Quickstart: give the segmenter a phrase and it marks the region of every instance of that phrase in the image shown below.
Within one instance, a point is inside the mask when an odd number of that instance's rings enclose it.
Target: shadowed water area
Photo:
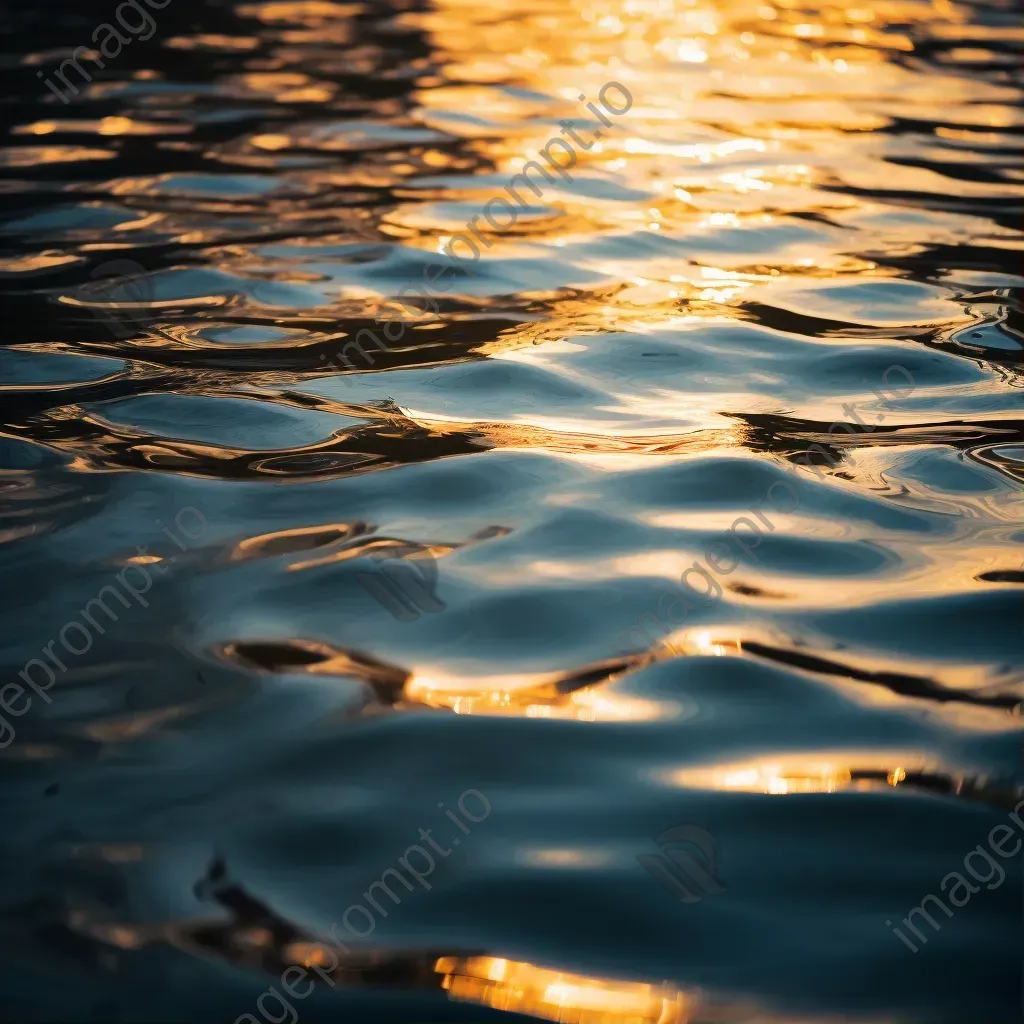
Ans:
[[[0,260],[5,328],[0,349],[0,686],[0,942],[0,1021],[478,1023],[542,1018],[576,1024],[1014,1024],[1022,1019],[1023,853],[990,852],[1024,836],[1021,702],[1024,698],[1024,121],[1021,4],[886,0],[815,6],[801,0],[201,1],[126,11],[122,40],[94,36],[116,4],[8,4],[0,19]]]

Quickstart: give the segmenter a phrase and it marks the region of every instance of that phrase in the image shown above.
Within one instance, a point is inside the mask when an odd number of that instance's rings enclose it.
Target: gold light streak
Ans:
[[[533,964],[485,956],[481,957],[443,957],[436,962],[435,970],[443,976],[442,985],[452,999],[471,1002],[510,1012],[525,1013],[542,1019],[577,1024],[689,1024],[696,1001],[673,986],[608,980],[543,968]]]

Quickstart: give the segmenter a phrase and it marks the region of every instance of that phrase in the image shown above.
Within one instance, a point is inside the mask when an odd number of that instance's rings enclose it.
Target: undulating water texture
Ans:
[[[0,561],[6,602],[0,628],[0,1022],[61,1024],[442,1024],[540,1020],[582,1024],[1018,1024],[1024,1017],[1024,373],[1024,11],[1019,2],[948,0],[245,0],[7,1],[0,22],[0,276],[3,280]]]

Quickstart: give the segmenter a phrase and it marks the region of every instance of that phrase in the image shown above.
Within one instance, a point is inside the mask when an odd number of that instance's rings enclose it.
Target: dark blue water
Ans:
[[[867,0],[855,7],[731,0],[416,2],[89,3],[10,5],[0,19],[0,257],[5,329],[0,350],[0,562],[6,602],[0,625],[0,1020],[15,1022],[462,1022],[543,1019],[575,1024],[1013,1024],[1024,1019],[1024,758],[1024,434],[1022,13],[1020,4]]]

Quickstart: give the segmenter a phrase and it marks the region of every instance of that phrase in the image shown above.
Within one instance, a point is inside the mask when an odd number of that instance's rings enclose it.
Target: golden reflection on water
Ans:
[[[262,399],[324,371],[298,349],[346,337],[354,321],[386,309],[406,269],[392,250],[397,264],[360,278],[351,262],[325,269],[318,256],[269,254],[252,238],[273,237],[282,250],[396,242],[434,254],[571,118],[587,138],[599,127],[585,108],[612,79],[627,87],[634,102],[589,149],[576,149],[572,184],[558,182],[506,232],[481,227],[493,273],[458,290],[431,332],[455,335],[497,312],[507,324],[437,357],[439,378],[454,363],[484,356],[496,370],[591,391],[593,401],[459,406],[450,379],[432,393],[359,408],[360,424],[379,424],[393,436],[472,437],[460,451],[502,448],[573,460],[595,474],[649,469],[655,457],[763,458],[742,416],[794,413],[826,425],[854,395],[833,396],[799,380],[803,357],[839,354],[852,338],[823,325],[843,321],[858,341],[912,340],[974,321],[953,287],[914,286],[873,250],[904,256],[996,232],[991,222],[953,207],[913,214],[930,197],[1005,201],[1006,181],[944,176],[922,157],[972,158],[1007,146],[1000,129],[1023,124],[1012,83],[915,65],[916,38],[961,40],[946,56],[952,64],[988,59],[988,35],[965,23],[970,12],[951,0],[879,0],[814,6],[791,0],[442,0],[389,18],[389,33],[425,32],[423,52],[382,67],[382,44],[357,38],[365,5],[315,0],[239,4],[251,34],[200,33],[164,41],[173,52],[238,59],[215,83],[220,102],[283,110],[228,141],[206,141],[186,99],[176,111],[154,94],[137,103],[113,81],[93,83],[83,95],[111,108],[25,116],[0,162],[18,174],[84,164],[96,177],[130,145],[203,148],[203,159],[223,168],[198,184],[152,160],[78,192],[117,203],[112,227],[33,254],[4,258],[0,272],[31,275],[104,251],[178,245],[190,262],[220,273],[177,295],[174,275],[145,307],[175,320],[122,346],[140,364],[170,352],[197,357],[218,347],[195,326],[249,316],[296,333],[263,349],[251,375],[196,361],[168,388],[220,395],[259,385]],[[754,659],[766,629],[733,620],[669,631],[658,650],[552,671],[453,662],[340,635],[217,642],[220,658],[271,673],[366,681],[378,700],[365,706],[601,723],[646,723],[692,715],[685,693],[645,695],[643,671],[671,658],[708,658],[725,694],[711,714],[728,715],[728,658]],[[884,539],[901,571],[827,578],[762,564],[724,604],[731,610],[868,608],[883,599],[965,592],[982,572],[1002,572],[1012,522],[999,501],[892,483],[891,463],[869,453],[840,487],[867,487],[904,506],[987,523],[988,535],[937,531]],[[451,998],[567,1024],[681,1024],[772,1019],[764,1013],[708,1006],[703,994],[656,980],[614,980],[491,956],[440,956],[433,969]],[[110,466],[185,475],[279,474],[282,483],[386,464],[377,437],[346,423],[336,434],[248,462],[263,426],[238,446],[165,438],[105,418],[83,400],[39,413],[53,446],[74,450],[74,472]],[[823,749],[658,769],[664,787],[787,797],[924,786],[996,800],[962,768],[915,749]],[[207,560],[217,571],[277,558],[294,589],[359,557],[405,556],[407,544],[321,507],[257,527],[242,523]],[[511,591],[522,581],[600,586],[678,575],[695,557],[654,543],[593,558],[540,550],[524,563],[482,560],[486,585]],[[995,684],[990,668],[916,654],[873,653],[863,645],[815,681],[887,711],[910,700],[871,677],[884,669],[979,693]],[[634,381],[598,358],[638,337],[696,353],[693,374]],[[200,697],[161,708],[106,717],[79,730],[89,740],[110,746],[153,735],[195,713]],[[621,514],[647,529],[725,531],[737,514],[727,503],[673,511],[672,500]],[[858,527],[813,509],[790,516],[774,537],[839,541]],[[1006,730],[1004,710],[951,703],[927,711],[972,733]],[[537,856],[536,867],[594,867],[602,854],[556,846]],[[949,437],[954,428],[925,426],[869,443],[923,447]],[[63,295],[61,313],[131,313],[134,305]],[[565,485],[537,498],[551,507],[593,505],[597,494]],[[754,306],[784,310],[805,325],[753,332]],[[841,291],[870,281],[903,289],[888,307]],[[482,539],[474,534],[418,544],[422,554],[445,558]],[[975,450],[971,459],[1019,483],[1020,460]],[[372,78],[382,95],[350,97],[337,78]],[[127,950],[141,944],[141,932],[118,926],[99,936]],[[886,130],[898,120],[938,126],[926,141]],[[751,329],[729,364],[723,335],[737,325]],[[286,299],[243,288],[255,282],[294,287]],[[277,607],[259,608],[238,603],[249,621],[271,622]],[[22,743],[15,757],[56,757],[47,746]],[[276,933],[252,928],[249,943],[269,948]],[[887,427],[921,420],[914,410],[893,415]],[[567,276],[528,273],[544,259]],[[776,346],[779,359],[754,365],[754,354]],[[132,565],[159,564],[160,555],[138,555]],[[1002,35],[1024,41],[1024,30],[1003,26]],[[59,144],[73,134],[95,144]],[[622,632],[643,608],[622,615]],[[298,962],[308,942],[287,951]]]
[[[668,982],[657,983],[637,982],[577,974],[495,956],[445,956],[438,959],[434,968],[442,977],[442,986],[452,999],[566,1024],[756,1024],[829,1024],[829,1017],[781,1016],[738,1000],[721,1000],[697,989],[685,989]],[[846,1017],[843,1024],[857,1024],[852,1018]],[[887,1024],[886,1020],[878,1019],[874,1024]]]
[[[477,677],[463,678],[416,673],[406,682],[405,699],[432,707],[447,708],[462,716],[474,714],[523,716],[528,718],[567,719],[590,722],[607,721],[627,722],[648,721],[672,717],[672,709],[663,702],[618,694],[596,686],[586,686],[567,694],[559,693],[558,678],[552,675],[550,682],[526,676],[495,680],[481,680]]]
[[[587,152],[578,149],[575,175],[599,172],[649,196],[646,206],[587,200],[563,191],[556,196],[562,217],[557,225],[534,224],[528,235],[554,245],[586,231],[700,231],[730,218],[736,227],[750,227],[756,219],[795,209],[848,207],[855,201],[816,190],[829,179],[816,154],[826,148],[833,163],[852,167],[861,188],[890,189],[894,166],[864,148],[856,133],[885,127],[893,100],[918,108],[1007,97],[1010,91],[952,76],[921,76],[890,58],[914,49],[905,27],[952,28],[965,19],[956,4],[891,1],[862,6],[829,6],[811,11],[796,4],[687,0],[631,0],[625,3],[524,1],[494,9],[458,0],[439,0],[434,11],[404,14],[400,21],[426,31],[443,59],[444,87],[419,90],[417,117],[430,127],[470,139],[473,150],[504,179],[537,154],[563,118],[594,122],[576,97],[593,98],[609,79],[621,81],[635,97],[633,108]],[[494,238],[491,258],[516,245],[515,238]],[[470,180],[446,195],[470,198],[475,186]],[[708,300],[729,302],[736,294],[707,289]],[[807,270],[819,261],[813,256],[793,261]],[[704,267],[721,275],[725,267]]]
[[[674,770],[665,777],[674,784],[688,788],[780,795],[835,792],[843,789],[872,790],[883,784],[893,786],[906,779],[906,771],[900,764],[890,768],[891,757],[861,757],[855,770],[842,762],[842,753],[834,752],[824,758],[816,759],[812,756],[784,757],[775,761],[767,760],[704,768],[686,768]]]
[[[95,120],[80,119],[76,120],[43,120],[12,128],[11,133],[15,135],[34,135],[39,136],[60,133],[87,134],[93,133],[105,136],[183,134],[190,133],[191,127],[184,125],[170,125],[133,119],[121,116],[110,116]]]
[[[673,986],[608,980],[548,969],[533,964],[486,956],[472,957],[442,957],[434,969],[443,976],[442,984],[452,998],[568,1024],[687,1024],[691,1019],[692,1000]]]
[[[734,763],[669,769],[654,773],[666,785],[692,789],[777,796],[835,793],[847,791],[872,792],[900,787],[941,793],[1000,807],[1013,807],[1024,791],[1018,786],[1007,786],[980,775],[972,774],[957,764],[914,749],[889,752],[838,749],[797,754],[782,753]]]
[[[27,168],[55,164],[63,164],[87,161],[113,160],[118,154],[112,150],[69,145],[65,146],[51,145],[53,146],[32,146],[10,147],[0,150],[0,167],[15,168]]]

